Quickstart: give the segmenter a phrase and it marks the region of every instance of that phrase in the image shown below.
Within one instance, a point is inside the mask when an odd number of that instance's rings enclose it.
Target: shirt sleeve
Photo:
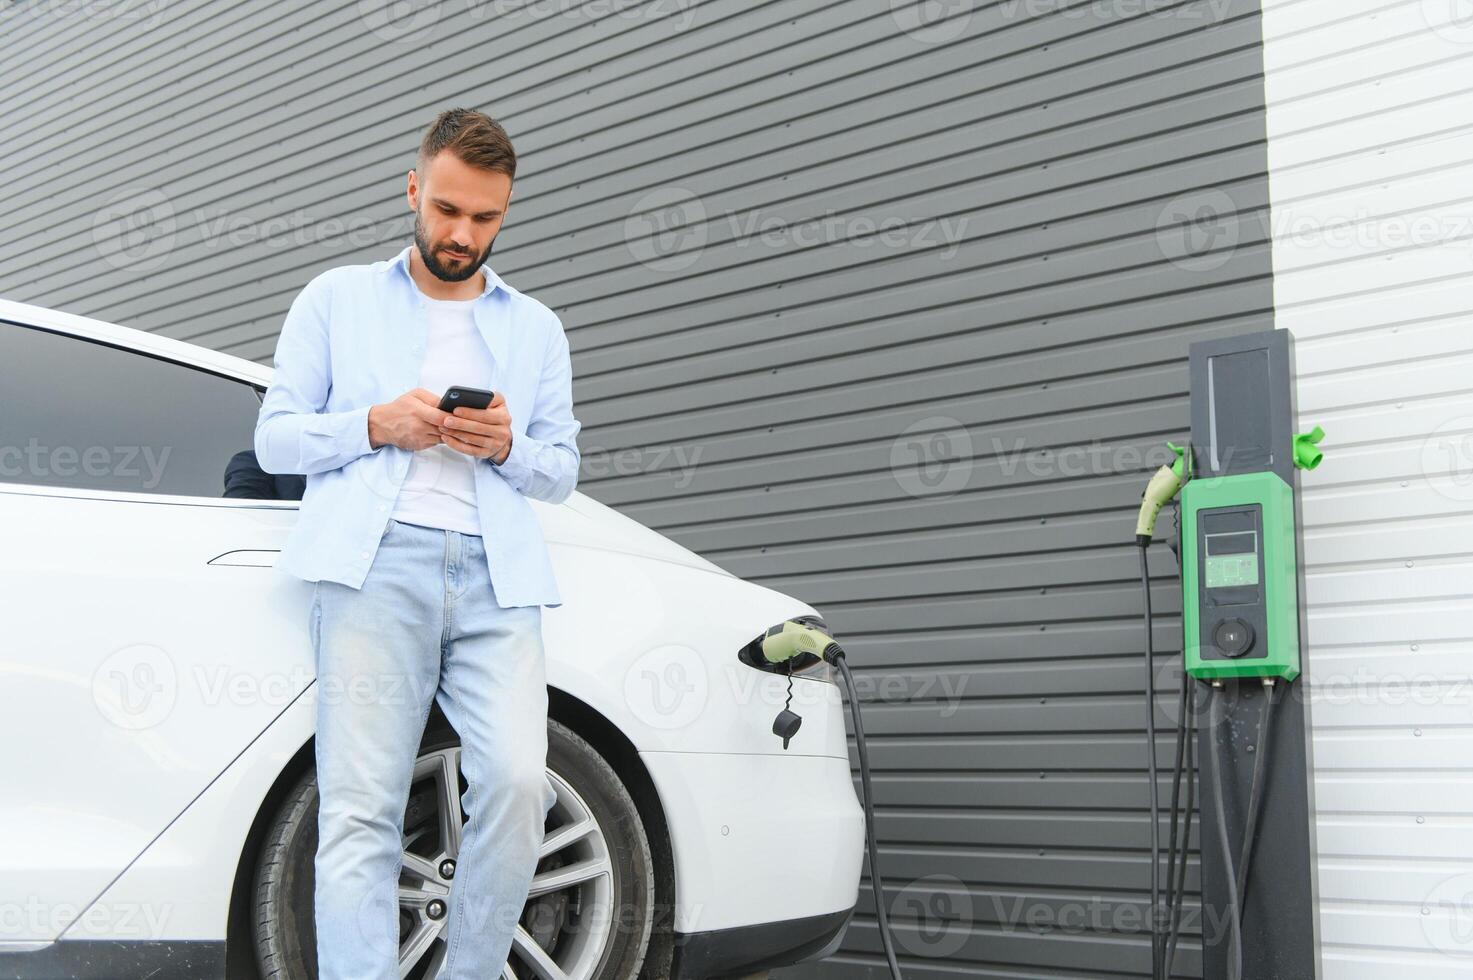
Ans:
[[[378,451],[369,443],[367,418],[370,405],[339,412],[324,412],[332,382],[328,322],[330,291],[329,273],[322,273],[305,286],[291,304],[278,339],[273,362],[275,375],[263,399],[255,429],[254,444],[259,465],[266,473],[306,475],[338,468],[367,453]]]
[[[582,424],[573,416],[571,363],[569,344],[560,321],[554,313],[552,333],[532,411],[524,434],[514,434],[507,458],[500,464],[488,460],[492,468],[525,496],[555,504],[563,502],[572,494],[578,478],[581,457],[575,440]]]

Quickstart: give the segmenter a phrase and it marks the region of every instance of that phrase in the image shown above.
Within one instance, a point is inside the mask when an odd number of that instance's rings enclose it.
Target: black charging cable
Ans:
[[[1150,886],[1149,932],[1150,936],[1153,980],[1162,980],[1163,947],[1160,941],[1160,806],[1156,757],[1155,702],[1153,621],[1148,558],[1150,537],[1137,537],[1144,602],[1147,759],[1149,788]]]
[[[1257,833],[1257,826],[1263,803],[1264,790],[1267,774],[1273,713],[1276,703],[1275,694],[1279,688],[1273,679],[1264,679],[1264,703],[1260,715],[1256,755],[1249,799],[1249,807],[1236,882],[1239,903],[1245,903],[1251,860]]]
[[[1237,876],[1227,830],[1224,800],[1224,782],[1222,776],[1220,755],[1215,735],[1210,739],[1211,749],[1208,754],[1211,771],[1218,837],[1228,892],[1227,916],[1233,945],[1229,951],[1226,973],[1228,980],[1241,980],[1243,964],[1241,910],[1238,894]]]
[[[869,860],[871,885],[879,926],[881,940],[893,980],[903,980],[894,947],[883,890],[883,882],[879,867],[878,850],[874,829],[875,825],[870,769],[865,735],[855,686],[843,649],[835,641],[824,650],[823,658],[838,668],[844,679],[854,728],[862,781],[867,850]]]
[[[1160,867],[1158,830],[1160,819],[1159,797],[1156,791],[1154,713],[1154,650],[1149,572],[1147,550],[1151,542],[1150,537],[1137,537],[1142,556],[1141,580],[1145,607],[1145,626],[1148,672],[1147,688],[1149,705],[1148,736],[1152,750],[1148,759],[1152,791],[1150,813],[1152,836],[1152,917],[1151,928],[1153,980],[1169,980],[1179,939],[1185,893],[1185,879],[1191,844],[1191,823],[1195,808],[1196,769],[1195,726],[1197,690],[1195,680],[1183,671],[1179,692],[1171,792],[1164,903],[1158,898]],[[1180,505],[1174,501],[1174,520],[1177,536],[1172,545],[1179,582],[1182,574],[1180,539]],[[1181,804],[1183,786],[1186,793],[1185,807]]]
[[[1170,826],[1167,856],[1165,902],[1166,912],[1164,946],[1159,980],[1167,980],[1171,977],[1180,930],[1185,892],[1185,878],[1191,843],[1191,823],[1195,808],[1196,756],[1195,747],[1195,712],[1197,689],[1195,680],[1183,670],[1178,701],[1177,724],[1171,795]],[[1180,504],[1173,500],[1173,518],[1176,535],[1171,544],[1176,561],[1178,582],[1182,578]],[[1183,808],[1180,793],[1184,783],[1187,799]]]
[[[1178,769],[1174,777],[1172,800],[1172,842],[1168,852],[1166,901],[1168,930],[1161,980],[1170,980],[1180,933],[1185,892],[1185,879],[1191,844],[1191,825],[1195,807],[1196,757],[1196,697],[1198,689],[1195,680],[1184,672],[1182,680],[1184,698],[1183,711],[1179,715],[1178,730],[1179,742],[1185,740],[1185,752],[1178,755]],[[1180,798],[1176,788],[1184,779],[1186,792],[1185,807],[1179,810]],[[1179,851],[1175,830],[1179,812],[1182,826]]]
[[[1263,807],[1271,747],[1272,719],[1277,702],[1276,695],[1278,686],[1274,679],[1264,678],[1264,702],[1260,710],[1256,754],[1246,811],[1243,840],[1238,861],[1234,862],[1227,836],[1220,757],[1214,736],[1209,760],[1212,764],[1213,788],[1223,865],[1228,885],[1228,920],[1232,931],[1233,945],[1227,965],[1227,980],[1241,980],[1243,973],[1243,948],[1242,919],[1259,819]]]

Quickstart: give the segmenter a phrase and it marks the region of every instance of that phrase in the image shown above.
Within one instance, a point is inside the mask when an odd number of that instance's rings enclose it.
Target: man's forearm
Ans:
[[[520,438],[514,437],[503,460],[493,464],[512,486],[525,496],[555,504],[564,502],[576,488],[580,459],[576,444],[546,442],[524,435]]]
[[[367,419],[369,407],[329,413],[279,413],[266,415],[256,429],[254,443],[259,464],[266,473],[308,475],[341,467],[378,447],[371,444]]]

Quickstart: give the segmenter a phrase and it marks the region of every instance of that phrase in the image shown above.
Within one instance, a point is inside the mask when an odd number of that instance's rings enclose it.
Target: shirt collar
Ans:
[[[411,252],[416,246],[411,244],[403,249],[389,264],[386,269],[386,273],[393,273],[396,269],[401,271],[407,281],[416,288],[409,271],[409,260]],[[485,288],[479,298],[483,298],[489,295],[498,288],[507,289],[505,285],[488,264],[483,264],[479,267],[485,277]]]

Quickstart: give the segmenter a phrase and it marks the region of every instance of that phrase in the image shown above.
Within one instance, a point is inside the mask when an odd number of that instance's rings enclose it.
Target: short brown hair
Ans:
[[[502,126],[492,118],[476,110],[453,108],[441,113],[427,130],[421,142],[416,168],[423,179],[425,166],[443,150],[448,150],[464,162],[474,167],[515,177],[516,157],[510,138]]]

